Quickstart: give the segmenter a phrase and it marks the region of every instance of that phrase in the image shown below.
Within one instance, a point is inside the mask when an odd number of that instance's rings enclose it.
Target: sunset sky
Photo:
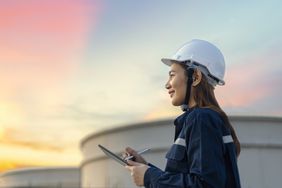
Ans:
[[[184,43],[194,38],[207,40],[218,46],[224,54],[227,68],[225,77],[226,85],[217,87],[216,92],[217,97],[224,110],[230,115],[282,116],[282,52],[282,23],[282,2],[277,0],[261,1],[218,1],[157,0],[151,1],[117,0],[8,0],[0,2],[0,168],[0,172],[9,169],[28,166],[55,166],[78,165],[81,160],[79,141],[88,134],[106,129],[136,122],[175,117],[182,112],[176,107],[171,106],[168,94],[164,87],[169,69],[160,62],[161,57],[169,57]]]

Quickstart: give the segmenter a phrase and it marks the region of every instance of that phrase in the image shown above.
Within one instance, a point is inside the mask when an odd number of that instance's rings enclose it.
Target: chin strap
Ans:
[[[185,98],[183,104],[181,106],[182,111],[187,111],[189,108],[188,104],[189,102],[191,91],[191,87],[193,82],[193,78],[194,70],[193,68],[189,68],[186,70],[188,75],[187,85]]]

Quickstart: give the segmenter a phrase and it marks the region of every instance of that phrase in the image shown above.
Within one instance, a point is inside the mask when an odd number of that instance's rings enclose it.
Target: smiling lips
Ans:
[[[168,93],[170,96],[171,98],[175,92],[176,91],[169,91]]]

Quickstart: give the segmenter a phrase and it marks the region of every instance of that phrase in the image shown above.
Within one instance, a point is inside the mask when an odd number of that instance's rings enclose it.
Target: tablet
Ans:
[[[106,155],[120,164],[124,166],[129,165],[127,162],[117,155],[112,152],[101,145],[100,144],[98,145],[99,147]]]

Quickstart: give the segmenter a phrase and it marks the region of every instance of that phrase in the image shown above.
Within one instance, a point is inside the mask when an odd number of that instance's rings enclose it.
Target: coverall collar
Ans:
[[[187,116],[197,107],[193,107],[191,108],[190,108],[179,116],[174,120],[175,131],[175,135],[174,139],[175,141],[178,137],[178,136],[182,129]]]

